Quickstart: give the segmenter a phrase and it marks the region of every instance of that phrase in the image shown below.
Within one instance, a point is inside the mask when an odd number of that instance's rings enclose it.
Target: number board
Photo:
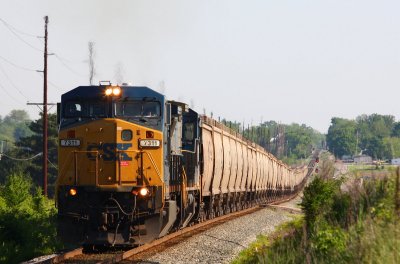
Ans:
[[[61,139],[60,141],[60,145],[63,147],[73,147],[80,146],[80,140],[78,139]]]
[[[139,142],[139,146],[143,148],[149,148],[160,147],[160,140],[151,139],[147,139],[145,140],[140,140]]]

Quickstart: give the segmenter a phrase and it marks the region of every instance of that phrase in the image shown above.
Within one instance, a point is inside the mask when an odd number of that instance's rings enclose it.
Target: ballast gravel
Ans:
[[[209,229],[167,249],[154,255],[147,259],[137,263],[183,263],[229,263],[238,255],[240,251],[248,247],[250,243],[256,240],[256,236],[260,234],[268,235],[274,231],[277,226],[293,218],[287,213],[279,209],[275,210],[266,208],[252,214],[240,217]]]

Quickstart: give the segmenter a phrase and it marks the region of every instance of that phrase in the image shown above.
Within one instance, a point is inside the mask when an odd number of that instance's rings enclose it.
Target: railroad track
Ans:
[[[283,206],[279,206],[279,203],[283,203],[296,197],[296,195],[288,199],[284,199],[268,203],[263,203],[256,206],[239,211],[224,215],[190,226],[167,235],[150,243],[131,249],[124,251],[110,251],[98,253],[88,253],[84,252],[83,248],[78,248],[73,250],[42,261],[30,262],[31,263],[41,263],[45,264],[62,263],[88,263],[105,264],[121,262],[125,260],[133,263],[152,255],[156,252],[159,252],[197,234],[201,233],[211,228],[224,223],[230,220],[247,215],[266,208],[279,209],[287,211],[291,213],[300,213],[301,209]]]

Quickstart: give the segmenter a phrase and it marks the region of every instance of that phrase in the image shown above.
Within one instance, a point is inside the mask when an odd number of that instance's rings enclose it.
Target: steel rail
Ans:
[[[83,253],[83,248],[81,247],[68,252],[63,253],[52,258],[45,260],[37,262],[34,263],[48,264],[59,263],[65,260],[70,259],[76,256],[84,254]]]

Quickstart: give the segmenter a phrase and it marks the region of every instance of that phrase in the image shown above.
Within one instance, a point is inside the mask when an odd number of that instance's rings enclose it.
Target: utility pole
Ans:
[[[3,152],[4,152],[4,142],[6,141],[2,140],[0,142],[1,142],[0,153],[0,160],[1,160]]]
[[[36,71],[39,72],[43,72],[43,78],[44,82],[43,87],[43,103],[27,103],[27,105],[35,105],[39,107],[39,109],[41,104],[44,107],[41,109],[43,114],[42,119],[43,130],[42,135],[43,144],[42,145],[43,150],[42,163],[43,185],[43,196],[47,196],[48,192],[47,191],[48,167],[48,162],[47,164],[48,156],[48,110],[47,106],[52,105],[52,106],[57,104],[53,103],[48,103],[47,100],[47,59],[48,55],[54,55],[54,53],[49,54],[47,51],[48,43],[48,31],[47,29],[49,20],[47,15],[44,17],[45,23],[45,32],[44,41],[45,45],[44,50],[44,67],[43,71]]]
[[[356,131],[356,139],[355,154],[353,155],[357,155],[358,147],[359,133],[358,128]]]
[[[45,24],[45,37],[44,60],[44,71],[43,69],[44,76],[44,80],[43,103],[43,158],[43,168],[42,166],[43,174],[43,193],[47,198],[47,187],[48,169],[47,165],[48,151],[48,135],[47,130],[48,126],[47,103],[47,62],[48,32],[47,28],[48,24],[48,16],[44,16]]]

